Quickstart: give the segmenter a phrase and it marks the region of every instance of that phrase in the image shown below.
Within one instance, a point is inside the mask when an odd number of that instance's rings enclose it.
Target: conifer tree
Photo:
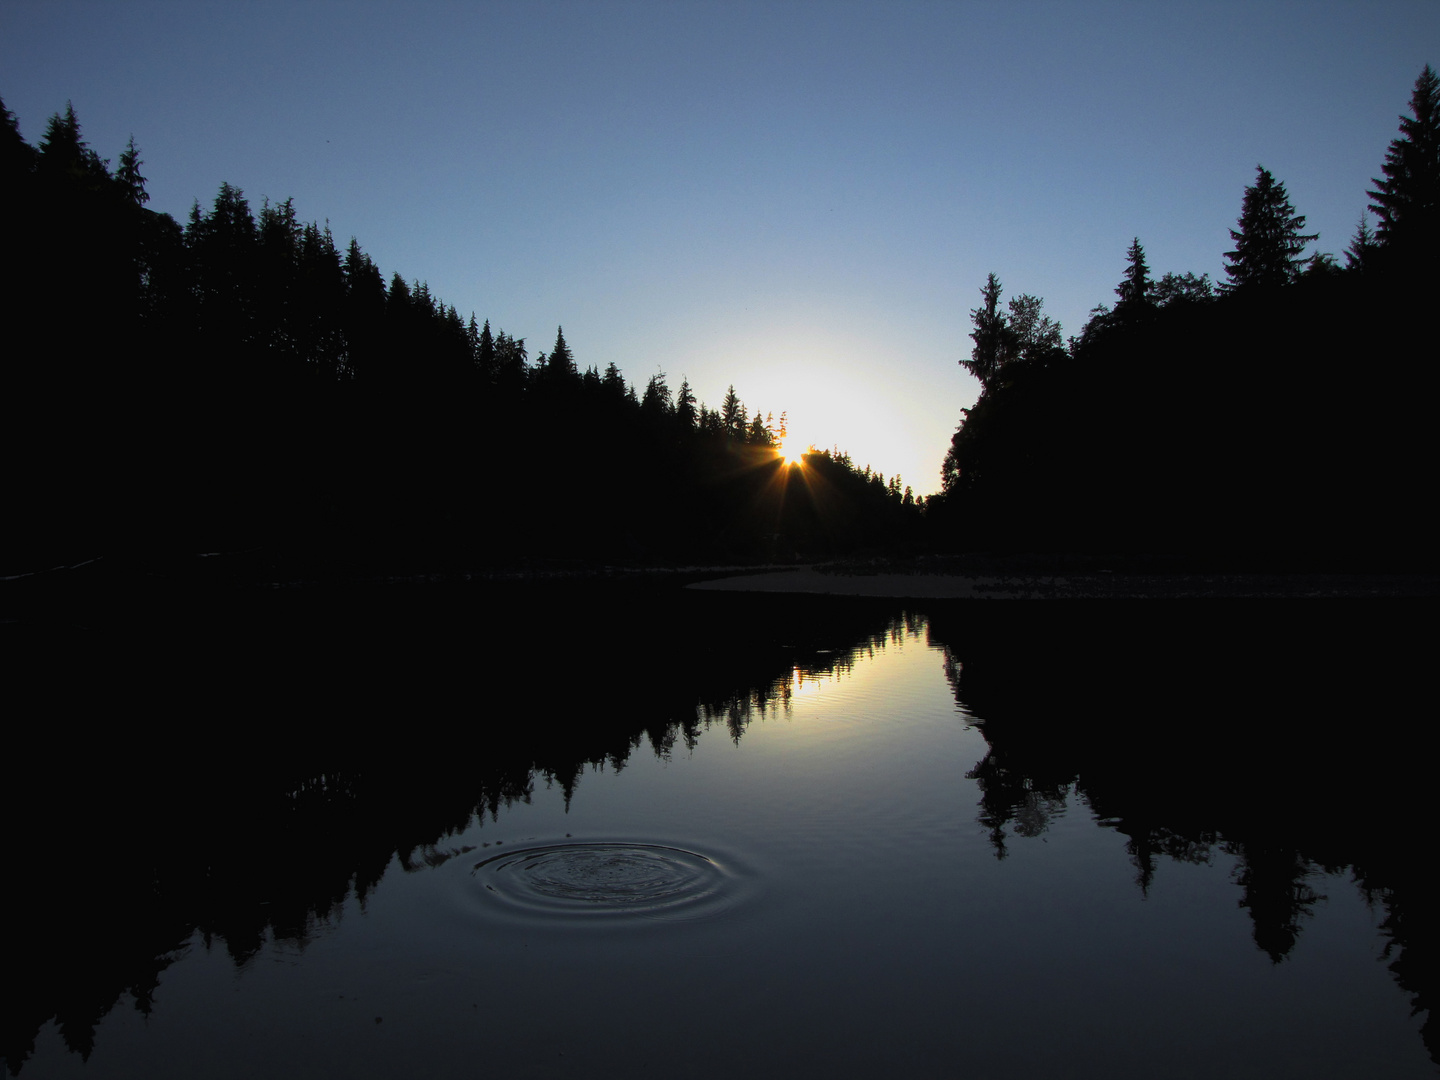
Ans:
[[[626,385],[622,373],[613,361],[608,363],[601,379],[601,386],[606,395],[615,401],[623,400],[626,392]]]
[[[555,344],[549,355],[547,365],[547,372],[552,375],[558,380],[567,380],[578,376],[578,370],[572,353],[563,336],[563,327],[557,327],[557,335]]]
[[[672,410],[671,394],[664,371],[660,371],[649,379],[641,403],[642,411],[653,417],[661,417],[669,414]]]
[[[982,307],[970,310],[974,328],[970,335],[974,344],[970,359],[959,362],[965,368],[988,389],[1007,357],[1007,329],[1005,315],[998,309],[1002,286],[997,276],[993,272],[988,275],[986,284],[982,288]]]
[[[1376,239],[1374,231],[1369,228],[1367,214],[1362,211],[1356,231],[1345,253],[1346,261],[1346,269],[1352,270],[1364,268],[1371,258],[1376,247]]]
[[[1428,63],[1416,81],[1410,104],[1413,116],[1400,116],[1401,137],[1392,140],[1382,169],[1385,179],[1373,178],[1376,189],[1367,192],[1374,201],[1369,207],[1379,218],[1376,240],[1383,247],[1396,246],[1433,256],[1435,245],[1440,238],[1440,78]]]
[[[1225,252],[1229,282],[1221,286],[1226,293],[1245,287],[1286,285],[1296,281],[1304,262],[1301,256],[1306,244],[1318,238],[1318,234],[1301,234],[1307,218],[1296,213],[1283,184],[1279,182],[1262,166],[1257,166],[1257,182],[1245,190],[1238,230],[1229,230],[1236,249]]]
[[[36,152],[24,139],[20,133],[16,116],[0,100],[0,179],[6,180],[30,173],[35,167]]]
[[[685,429],[692,429],[696,426],[698,419],[696,408],[696,400],[687,378],[682,377],[682,382],[678,391],[675,404],[675,416]]]
[[[1119,299],[1115,309],[1118,314],[1127,315],[1151,305],[1150,293],[1152,285],[1142,246],[1136,236],[1127,253],[1127,268],[1125,277],[1115,291]]]
[[[50,119],[39,149],[38,167],[41,172],[55,178],[63,178],[74,183],[99,187],[109,180],[108,161],[101,160],[81,137],[80,126],[72,104],[68,101],[64,114],[54,114]]]
[[[492,381],[495,375],[496,361],[496,354],[495,343],[488,319],[484,323],[477,341],[475,353],[475,362],[482,380],[487,382]]]
[[[142,206],[151,199],[145,188],[146,178],[138,171],[142,162],[132,133],[126,148],[121,154],[118,167],[114,178],[118,184],[125,200],[137,206]]]

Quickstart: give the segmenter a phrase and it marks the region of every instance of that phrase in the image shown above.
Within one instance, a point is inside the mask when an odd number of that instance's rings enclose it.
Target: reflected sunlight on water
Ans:
[[[1166,705],[1143,693],[1136,723],[1121,691],[1081,686],[1036,642],[1019,666],[1034,682],[995,677],[997,659],[939,621],[893,611],[843,640],[789,633],[742,674],[657,691],[664,722],[605,730],[600,722],[519,727],[451,744],[446,770],[415,776],[417,754],[291,786],[280,824],[258,852],[303,851],[291,876],[276,874],[231,908],[197,906],[164,963],[112,980],[119,988],[86,1026],[76,1006],[36,1007],[33,1051],[8,1059],[20,1076],[472,1075],[478,1063],[503,1075],[598,1076],[659,1069],[699,1076],[871,1075],[1032,1077],[1433,1076],[1434,1068],[1384,950],[1410,949],[1393,889],[1339,848],[1319,853],[1305,829],[1181,798],[1190,782],[1150,721]],[[534,701],[593,707],[549,686]],[[1144,771],[1116,766],[1142,742]],[[641,689],[619,709],[646,707]],[[144,961],[145,940],[126,947]]]

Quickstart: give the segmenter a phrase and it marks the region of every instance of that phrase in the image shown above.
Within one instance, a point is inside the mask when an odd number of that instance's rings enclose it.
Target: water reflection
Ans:
[[[1162,606],[1140,618],[1120,618],[1114,610],[1052,609],[1041,623],[1015,612],[995,612],[983,625],[948,608],[930,623],[931,640],[941,644],[957,702],[984,734],[990,749],[970,773],[982,792],[978,815],[999,858],[1007,856],[1009,836],[1036,838],[1078,797],[1103,826],[1124,835],[1140,893],[1148,895],[1163,861],[1208,865],[1218,852],[1236,858],[1237,905],[1250,917],[1254,944],[1278,965],[1293,953],[1324,895],[1314,887],[1319,878],[1348,872],[1369,903],[1383,908],[1388,968],[1423,1019],[1422,1036],[1433,1060],[1440,1062],[1440,1031],[1433,1017],[1435,901],[1422,853],[1435,845],[1424,731],[1416,724],[1415,703],[1429,697],[1431,642],[1410,633],[1415,605],[1253,605],[1240,607]]]
[[[392,866],[411,876],[459,871],[501,905],[489,926],[562,908],[712,914],[743,894],[748,870],[730,853],[639,836],[548,836],[504,851],[476,838],[558,790],[567,811],[585,789],[641,760],[680,763],[710,738],[741,748],[754,725],[783,725],[817,687],[847,687],[861,667],[902,643],[925,644],[947,677],[958,716],[985,740],[967,776],[922,813],[982,831],[999,866],[1079,817],[1123,838],[1138,896],[1149,896],[1173,865],[1234,864],[1233,903],[1248,920],[1255,945],[1276,965],[1304,950],[1305,928],[1345,870],[1381,916],[1387,966],[1422,1018],[1425,1046],[1437,1052],[1430,1007],[1435,907],[1422,869],[1433,820],[1407,710],[1426,669],[1422,645],[1383,631],[1392,613],[1375,610],[1234,610],[1074,608],[906,611],[851,601],[766,600],[601,587],[372,597],[337,605],[290,597],[281,617],[235,619],[229,632],[146,634],[121,646],[110,633],[14,642],[35,685],[60,685],[77,662],[95,676],[70,702],[86,717],[115,716],[117,702],[149,701],[147,723],[95,722],[82,747],[67,727],[36,725],[24,737],[36,785],[6,792],[10,850],[27,852],[6,945],[7,1007],[1,1049],[12,1075],[34,1054],[37,1034],[53,1018],[67,1049],[89,1060],[101,1021],[123,1001],[150,1016],[166,973],[195,949],[222,951],[242,970],[277,942],[299,954],[331,932],[347,906],[365,912]],[[854,833],[856,849],[783,848],[827,882],[873,861],[877,882],[854,876],[855,892],[869,897],[887,865],[863,850],[877,821],[897,843],[914,836],[914,860],[942,894],[965,893],[933,839],[955,830],[921,828],[895,744],[872,743],[856,770],[786,775],[791,791],[751,791],[795,816],[794,801],[854,808],[833,826]],[[886,684],[853,706],[859,717],[904,713],[903,684]],[[908,909],[852,917],[930,923],[946,905],[912,892]],[[900,949],[887,976],[910,978],[927,961]],[[806,917],[840,919],[822,905]]]
[[[587,770],[619,772],[642,746],[664,759],[718,726],[736,743],[752,721],[785,710],[792,694],[809,681],[840,677],[894,634],[920,631],[915,616],[896,621],[876,607],[838,603],[788,607],[603,583],[391,591],[341,596],[311,593],[264,598],[261,608],[215,615],[196,628],[12,627],[11,656],[41,701],[50,687],[65,684],[75,716],[111,717],[119,703],[159,702],[143,724],[97,720],[79,745],[68,728],[35,719],[15,744],[32,784],[6,791],[9,850],[28,852],[26,873],[17,881],[6,968],[15,1007],[5,1010],[0,1050],[13,1075],[30,1056],[38,1030],[53,1017],[68,1048],[88,1060],[98,1024],[125,997],[148,1016],[162,975],[195,941],[224,951],[242,969],[271,941],[302,952],[353,896],[362,910],[394,858],[406,873],[436,867],[465,852],[444,843],[479,818],[497,822],[508,807],[530,804],[538,786],[559,787],[568,806]],[[53,838],[93,834],[101,822],[102,837],[78,850]],[[452,716],[454,693],[469,702],[462,717]],[[97,882],[104,882],[104,905],[91,904]],[[551,694],[559,678],[569,694]]]

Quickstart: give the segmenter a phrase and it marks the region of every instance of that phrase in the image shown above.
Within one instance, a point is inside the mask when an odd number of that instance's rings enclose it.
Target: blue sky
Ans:
[[[1152,270],[1221,275],[1244,189],[1262,163],[1283,183],[1325,252],[1345,249],[1423,65],[1440,65],[1440,2],[1290,3],[578,3],[149,3],[0,0],[0,95],[36,144],[50,115],[72,100],[89,144],[114,162],[133,132],[155,208],[183,220],[195,198],[208,206],[223,181],[240,186],[253,204],[292,197],[302,220],[328,220],[342,247],[353,234],[385,273],[425,280],[442,300],[548,351],[560,323],[581,366],[615,364],[638,386],[660,369],[716,407],[731,382],[752,411],[789,412],[794,430],[930,493],[953,429],[979,388],[956,364],[969,353],[969,312],[992,269],[1010,294],[1035,293],[1071,335],[1096,303],[1112,301],[1132,236],[1141,238]],[[1217,373],[1196,372],[1196,393],[1228,393]]]

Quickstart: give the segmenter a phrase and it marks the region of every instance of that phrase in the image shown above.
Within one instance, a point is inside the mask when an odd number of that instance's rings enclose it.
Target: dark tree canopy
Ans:
[[[1305,260],[1301,257],[1306,244],[1318,238],[1318,234],[1301,234],[1306,221],[1305,216],[1296,214],[1283,184],[1279,182],[1262,166],[1257,166],[1257,183],[1246,188],[1237,230],[1229,230],[1236,247],[1224,254],[1229,282],[1221,287],[1225,291],[1254,286],[1275,286],[1292,284],[1298,277]]]
[[[1018,359],[1028,365],[1043,366],[1063,352],[1061,325],[1043,313],[1043,299],[1029,294],[1022,294],[1007,301],[1008,315],[1005,326],[1004,341],[1006,352],[1001,361],[1001,367]]]
[[[1153,285],[1150,296],[1154,305],[1161,308],[1177,303],[1193,303],[1213,299],[1214,291],[1208,274],[1202,274],[1197,277],[1193,272],[1178,274],[1172,272],[1166,274]]]

